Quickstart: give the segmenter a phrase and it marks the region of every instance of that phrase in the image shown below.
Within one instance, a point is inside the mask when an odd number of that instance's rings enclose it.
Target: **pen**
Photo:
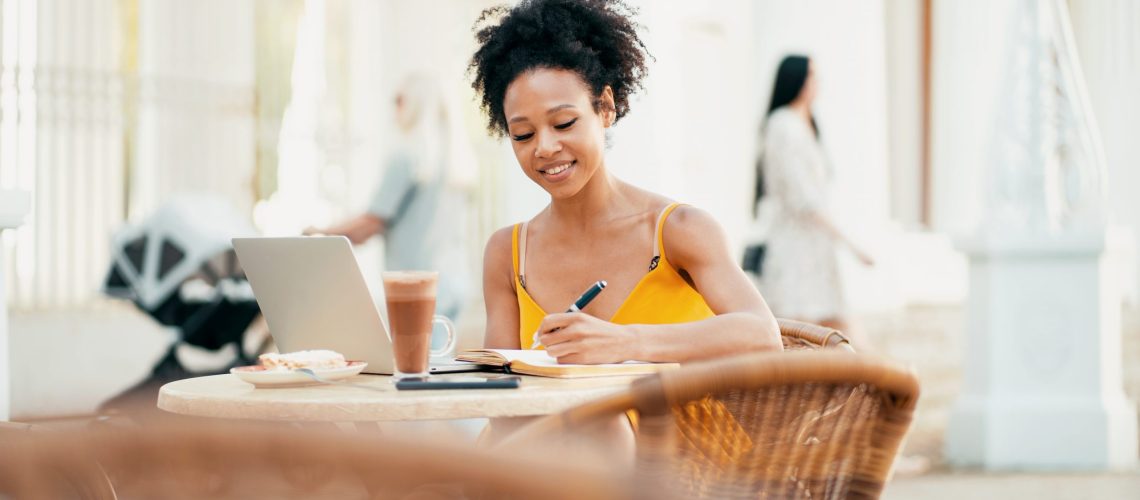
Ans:
[[[592,285],[567,309],[566,313],[578,312],[587,306],[607,285],[606,280],[599,280]],[[536,349],[542,345],[539,339],[539,333],[537,330],[533,336],[533,340],[532,349]]]

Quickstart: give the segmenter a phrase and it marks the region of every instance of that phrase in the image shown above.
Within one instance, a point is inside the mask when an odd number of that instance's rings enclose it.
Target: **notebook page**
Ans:
[[[506,359],[510,361],[519,360],[527,364],[534,366],[568,367],[581,366],[607,366],[607,364],[590,365],[582,364],[563,364],[558,362],[557,359],[551,356],[544,350],[519,350],[497,349],[488,349],[488,351],[494,352]],[[637,364],[647,364],[646,362],[638,361],[627,361],[623,363],[613,363],[608,365]]]

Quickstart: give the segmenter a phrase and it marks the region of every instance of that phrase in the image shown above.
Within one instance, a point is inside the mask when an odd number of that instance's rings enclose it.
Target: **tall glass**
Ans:
[[[382,273],[395,365],[395,378],[427,377],[428,372],[430,348],[437,289],[438,273],[433,271],[395,271]]]

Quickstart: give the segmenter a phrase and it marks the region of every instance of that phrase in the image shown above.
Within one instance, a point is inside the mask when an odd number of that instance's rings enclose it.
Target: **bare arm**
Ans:
[[[386,230],[386,221],[379,217],[370,213],[364,213],[338,224],[322,229],[313,228],[304,230],[304,234],[309,235],[316,234],[339,235],[345,236],[354,244],[361,244],[373,236],[379,234],[384,234]]]
[[[774,190],[781,191],[786,208],[790,209],[794,216],[820,229],[834,241],[848,249],[864,264],[873,265],[873,260],[847,237],[827,214],[821,208],[824,194],[820,188],[821,180],[811,175],[813,161],[808,152],[817,147],[817,139],[809,135],[802,125],[794,126],[787,119],[770,123],[769,145],[765,157],[770,169],[766,170],[770,175]]]
[[[664,233],[666,256],[675,267],[688,273],[694,284],[716,316],[696,322],[659,325],[618,325],[581,313],[555,314],[547,316],[540,328],[543,333],[541,339],[550,354],[565,363],[595,363],[618,362],[633,359],[648,361],[686,361],[712,358],[744,352],[782,349],[778,324],[759,293],[737,264],[730,251],[723,231],[709,214],[691,207],[679,207],[667,221]]]
[[[487,322],[484,343],[484,348],[513,349],[520,349],[519,328],[519,308],[514,286],[514,275],[512,257],[512,237],[513,227],[508,226],[497,231],[492,235],[486,247],[484,257],[484,274],[483,283]]]
[[[865,265],[873,265],[874,261],[869,255],[851,241],[834,223],[828,216],[818,211],[812,210],[807,215],[808,220],[819,227],[824,231],[834,240],[838,242],[849,250]]]

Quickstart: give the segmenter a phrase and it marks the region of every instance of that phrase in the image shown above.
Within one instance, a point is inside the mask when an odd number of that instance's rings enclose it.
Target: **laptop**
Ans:
[[[280,352],[320,349],[336,350],[348,359],[366,361],[365,373],[390,374],[395,370],[390,338],[360,270],[348,239],[342,236],[232,238],[233,247],[269,327],[270,332]],[[433,357],[430,362],[430,373],[473,371],[479,369],[479,365],[454,360]]]

